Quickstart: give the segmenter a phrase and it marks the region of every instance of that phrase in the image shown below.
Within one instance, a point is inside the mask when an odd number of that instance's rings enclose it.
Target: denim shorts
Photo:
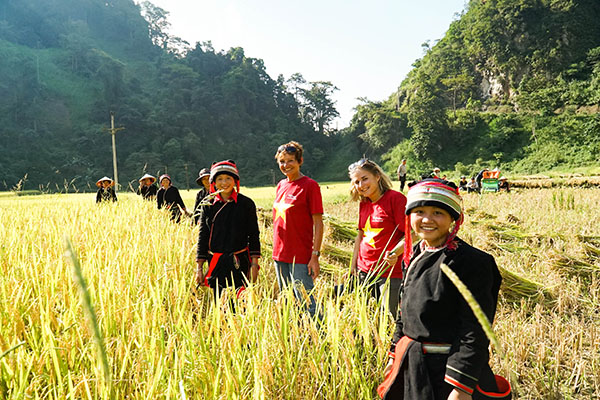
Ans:
[[[314,288],[314,282],[312,277],[308,273],[308,269],[307,264],[289,263],[281,262],[274,260],[277,280],[280,290],[285,289],[292,281],[294,284],[293,286],[295,297],[302,302],[303,298],[301,292],[298,288],[302,285],[310,297],[310,304],[306,305],[311,316],[314,316],[316,309],[316,304],[312,292]]]

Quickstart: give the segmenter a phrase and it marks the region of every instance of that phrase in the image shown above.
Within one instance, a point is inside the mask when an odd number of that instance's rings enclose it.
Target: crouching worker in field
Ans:
[[[116,193],[112,187],[116,183],[110,178],[106,176],[98,180],[96,184],[99,188],[97,192],[96,199],[96,203],[106,202],[110,201],[115,202],[117,201]]]
[[[507,399],[511,397],[509,384],[503,377],[494,376],[489,365],[489,341],[468,304],[454,285],[443,273],[439,266],[445,264],[454,271],[471,292],[489,320],[493,322],[501,280],[500,274],[492,256],[467,244],[456,236],[463,219],[460,196],[454,184],[437,179],[427,179],[411,187],[408,193],[406,210],[407,218],[406,233],[412,228],[422,241],[411,247],[410,235],[406,235],[403,282],[400,300],[400,308],[392,341],[390,360],[385,372],[385,379],[377,391],[383,399],[422,400]]]
[[[256,207],[253,201],[239,192],[240,177],[235,163],[231,159],[213,164],[210,171],[210,191],[215,195],[211,205],[201,205],[199,235],[196,260],[197,264],[196,284],[210,286],[218,299],[222,290],[227,287],[234,287],[239,295],[246,285],[248,281],[255,282],[259,272],[260,243]],[[204,264],[208,260],[208,270],[204,272]]]

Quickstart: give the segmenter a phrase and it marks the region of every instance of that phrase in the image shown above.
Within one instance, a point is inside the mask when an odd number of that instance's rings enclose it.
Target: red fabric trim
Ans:
[[[489,392],[483,391],[477,384],[476,390],[481,393],[488,397],[493,398],[504,398],[508,396],[511,392],[511,388],[510,383],[503,377],[495,374],[495,378],[498,389],[498,392]]]
[[[210,277],[216,266],[218,262],[218,261],[223,254],[224,253],[213,253],[209,266],[209,270],[205,276],[205,278],[204,282],[205,286],[209,286],[208,282],[208,278]]]
[[[378,386],[377,391],[378,394],[382,400],[395,380],[400,370],[402,363],[404,355],[408,347],[413,340],[407,336],[403,336],[397,343],[395,349],[395,356],[393,364],[389,374],[385,376],[384,381]]]
[[[412,247],[411,224],[411,218],[410,214],[405,217],[405,224],[404,241],[405,239],[404,248],[404,255],[403,253],[404,263],[407,269],[410,264],[410,260],[412,256]]]
[[[236,203],[237,203],[239,188],[239,181],[236,181],[236,186],[232,192],[230,196],[231,199]],[[214,197],[213,204],[217,203],[218,201],[225,202],[219,193]],[[217,191],[216,187],[214,182],[210,184],[210,193],[213,193]]]
[[[433,186],[445,189],[455,194],[460,196],[458,188],[455,189],[445,184],[440,182],[430,181],[422,181],[411,187],[411,189],[415,188],[419,188],[425,186]]]
[[[447,375],[445,375],[445,381],[450,384],[462,390],[470,395],[472,395],[472,394],[474,390],[462,384],[456,380],[452,378]]]
[[[241,294],[242,294],[242,292],[246,289],[245,286],[241,286],[241,287],[237,289],[236,295],[236,299],[239,299]]]

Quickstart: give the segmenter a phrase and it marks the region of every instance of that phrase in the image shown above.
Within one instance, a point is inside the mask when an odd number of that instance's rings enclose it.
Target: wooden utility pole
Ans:
[[[189,184],[189,180],[188,165],[186,162],[184,165],[186,177],[186,183],[187,191],[191,190],[190,189]]]
[[[114,123],[114,112],[112,111],[110,112],[111,118],[111,126],[110,131],[112,138],[112,146],[113,164],[113,168],[115,183],[115,190],[119,190],[118,175],[117,165],[116,150],[116,145],[115,140],[116,132],[124,129],[123,127],[117,128],[115,128]]]

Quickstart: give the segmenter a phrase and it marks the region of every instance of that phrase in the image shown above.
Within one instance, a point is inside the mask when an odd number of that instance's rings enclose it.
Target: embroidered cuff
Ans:
[[[473,392],[478,383],[478,379],[462,372],[452,367],[447,366],[444,380],[449,384],[466,393],[472,395]]]

